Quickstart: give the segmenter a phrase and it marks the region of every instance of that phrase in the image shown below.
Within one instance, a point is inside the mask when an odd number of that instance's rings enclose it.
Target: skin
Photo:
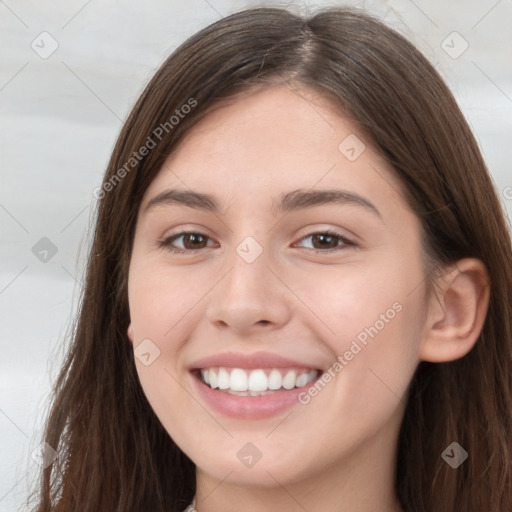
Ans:
[[[399,180],[355,125],[339,115],[327,99],[306,88],[293,90],[283,85],[249,91],[245,96],[212,112],[193,128],[171,156],[147,190],[140,207],[129,273],[130,339],[135,348],[148,337],[160,350],[160,355],[147,367],[136,358],[137,371],[145,394],[168,433],[197,466],[197,511],[236,511],[243,502],[245,511],[400,511],[393,485],[397,438],[405,407],[408,387],[419,361],[448,361],[462,357],[473,347],[484,321],[489,295],[484,266],[477,260],[466,259],[449,268],[437,283],[437,294],[427,292],[420,240],[420,222],[405,204]],[[209,408],[198,395],[188,368],[195,360],[221,352],[236,351],[248,353],[263,350],[304,362],[327,371],[365,328],[371,326],[397,302],[402,308],[307,405],[298,404],[271,418],[250,421],[227,417]],[[380,215],[355,204],[328,204],[277,215],[272,209],[271,199],[295,189],[314,190],[331,188],[344,189],[364,197],[380,211]],[[161,205],[144,211],[150,199],[170,187],[213,194],[223,209],[219,215],[176,204]],[[209,236],[200,243],[184,236],[173,241],[177,248],[200,248],[196,253],[174,254],[157,242],[186,228]],[[367,148],[352,162],[337,147],[350,134],[355,134]],[[254,262],[248,264],[235,250],[250,235],[264,250]],[[263,454],[260,460],[248,469],[236,454],[249,441]],[[310,235],[331,229],[355,243],[347,246],[338,238],[328,239],[327,247]],[[319,252],[325,247],[338,249],[332,253]]]

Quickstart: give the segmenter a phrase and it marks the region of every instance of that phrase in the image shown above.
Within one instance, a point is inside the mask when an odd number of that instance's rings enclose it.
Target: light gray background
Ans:
[[[0,511],[15,511],[22,503],[38,467],[31,454],[39,444],[51,381],[55,378],[64,352],[67,330],[77,304],[89,240],[88,231],[95,202],[92,192],[99,184],[123,120],[151,75],[176,46],[202,27],[244,7],[293,4],[298,12],[311,12],[318,6],[347,4],[366,7],[411,39],[426,55],[448,82],[476,135],[509,217],[512,210],[511,140],[512,100],[511,33],[512,4],[510,0],[451,1],[401,0],[355,2],[240,2],[226,0],[150,1],[145,2],[84,0],[41,2],[33,0],[0,0],[0,45],[1,51],[0,86],[0,170],[2,177],[0,192],[1,253],[0,288],[0,455]],[[32,254],[32,246],[46,236],[57,246],[57,253],[45,263]],[[40,52],[50,50],[53,37],[59,48],[45,59],[30,47],[33,41]],[[453,58],[464,48],[466,40],[469,47],[463,54]]]

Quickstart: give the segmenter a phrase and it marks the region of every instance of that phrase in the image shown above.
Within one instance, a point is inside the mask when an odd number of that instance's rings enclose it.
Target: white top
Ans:
[[[185,512],[197,512],[195,508],[195,495],[191,503],[184,511]]]

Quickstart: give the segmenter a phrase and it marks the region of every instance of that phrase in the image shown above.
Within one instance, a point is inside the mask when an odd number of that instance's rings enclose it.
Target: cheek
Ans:
[[[171,340],[176,337],[171,335],[173,330],[179,330],[182,320],[187,318],[194,308],[194,304],[203,296],[208,289],[207,285],[195,280],[192,274],[179,269],[172,269],[157,262],[151,260],[140,264],[134,263],[131,269],[128,288],[130,311],[130,316],[136,341],[145,338],[154,338],[161,343],[165,340]],[[160,349],[167,349],[163,345]]]
[[[183,388],[179,382],[182,377],[179,373],[179,361],[180,347],[187,341],[187,336],[183,332],[184,327],[192,321],[198,321],[194,316],[194,297],[197,293],[191,283],[183,278],[183,272],[173,271],[148,258],[133,261],[130,270],[128,285],[131,324],[133,329],[136,370],[145,396],[156,415],[172,437],[183,438],[182,425],[183,421],[178,413],[186,407],[187,396],[183,394]],[[137,347],[147,345],[151,354],[150,364],[137,354],[141,352]]]
[[[303,310],[306,318],[322,327],[321,338],[337,349],[337,353],[357,337],[363,342],[373,333],[373,338],[389,332],[389,342],[395,338],[390,333],[405,326],[404,317],[413,317],[417,322],[425,305],[420,298],[422,286],[418,286],[418,292],[414,292],[415,284],[422,285],[423,277],[421,264],[412,261],[406,262],[389,254],[372,262],[363,264],[359,262],[327,266],[319,266],[309,271],[291,271],[283,277],[291,285],[304,306]]]
[[[195,327],[199,325],[204,315],[204,304],[203,299],[217,278],[217,274],[187,270],[183,267],[172,267],[155,258],[143,256],[132,260],[128,283],[128,293],[131,323],[133,330],[136,368],[141,384],[148,399],[158,416],[171,414],[172,410],[171,404],[175,404],[183,399],[182,388],[178,382],[183,378],[182,351]],[[149,347],[159,355],[147,366],[137,356],[139,344],[146,343],[150,340]]]
[[[134,258],[131,264],[128,282],[128,294],[131,324],[133,331],[133,343],[137,371],[145,392],[151,403],[154,394],[160,389],[169,389],[171,378],[169,374],[175,375],[174,367],[175,355],[178,348],[177,344],[170,343],[177,338],[173,334],[179,324],[179,319],[186,315],[187,304],[180,290],[179,282],[160,266],[149,258],[141,259]],[[150,357],[141,357],[141,352],[150,354]]]
[[[419,360],[418,355],[420,336],[419,321],[423,306],[418,294],[409,294],[410,290],[405,275],[403,280],[387,274],[369,273],[364,277],[348,273],[334,283],[330,280],[325,280],[322,292],[304,289],[322,320],[336,333],[322,337],[333,355],[333,363],[322,379],[326,382],[302,397],[304,410],[299,411],[311,418],[322,418],[323,438],[337,439],[336,446],[323,446],[321,442],[316,440],[304,448],[306,452],[321,453],[328,459],[341,456],[344,450],[374,436],[388,425],[396,423],[407,400],[407,390]],[[322,327],[322,334],[327,330]]]
[[[414,287],[422,283],[423,273],[420,260],[411,259],[407,262],[395,255],[391,255],[374,265],[366,265],[364,269],[355,265],[324,268],[296,282],[297,295],[308,299],[304,301],[314,315],[305,310],[318,334],[333,354],[332,374],[336,375],[337,401],[344,406],[359,407],[357,403],[352,403],[353,398],[362,405],[375,404],[373,411],[383,410],[406,392],[410,380],[419,361],[419,349],[426,305],[422,295],[423,286]]]

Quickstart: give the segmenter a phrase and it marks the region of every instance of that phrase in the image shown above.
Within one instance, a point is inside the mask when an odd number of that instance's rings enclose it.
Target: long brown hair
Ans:
[[[394,169],[405,190],[408,204],[421,221],[425,251],[434,268],[467,257],[479,258],[487,267],[492,292],[486,321],[475,347],[464,358],[448,363],[420,363],[411,383],[397,451],[396,492],[406,512],[503,512],[512,510],[512,248],[504,213],[475,140],[450,91],[428,61],[402,36],[361,11],[348,8],[327,8],[305,19],[284,9],[260,8],[241,11],[210,25],[187,40],[161,66],[137,102],[122,129],[105,174],[80,310],[67,357],[56,383],[43,440],[59,452],[59,459],[41,472],[36,512],[182,511],[195,494],[195,468],[193,462],[176,446],[153,412],[141,388],[135,368],[133,350],[125,332],[129,323],[127,276],[137,214],[143,194],[179,141],[219,102],[253,86],[279,82],[306,85],[332,99],[360,127]],[[443,461],[440,453],[455,440],[469,453],[468,461],[455,470]],[[143,156],[139,153],[150,137],[156,145]],[[178,108],[180,121],[169,121]]]

